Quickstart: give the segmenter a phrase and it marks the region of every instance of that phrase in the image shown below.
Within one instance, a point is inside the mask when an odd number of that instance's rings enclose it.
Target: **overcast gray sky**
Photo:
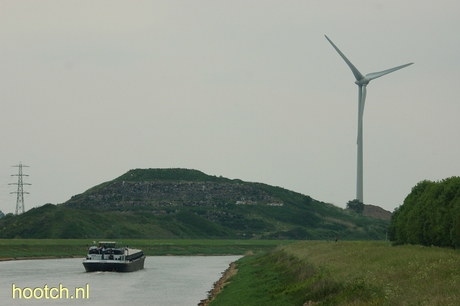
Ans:
[[[422,180],[439,180],[460,174],[460,102],[460,1],[372,1],[114,1],[0,0],[0,211],[14,212],[16,204],[15,186],[17,169],[11,166],[23,163],[27,181],[25,201],[26,210],[48,203],[63,203],[72,196],[136,168],[186,168],[199,170],[208,174],[280,186],[341,207],[356,197],[356,154],[358,89],[351,71],[325,38],[325,33],[364,75],[411,62],[415,64],[369,83],[364,118],[364,201],[392,211],[402,203],[412,187]]]

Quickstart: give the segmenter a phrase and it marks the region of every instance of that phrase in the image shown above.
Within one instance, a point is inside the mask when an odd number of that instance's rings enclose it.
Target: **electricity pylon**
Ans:
[[[17,185],[18,187],[17,191],[15,192],[10,192],[11,194],[15,193],[17,194],[17,198],[15,214],[17,215],[25,212],[24,199],[24,193],[29,194],[29,192],[24,192],[23,189],[23,185],[32,185],[28,183],[23,183],[23,176],[29,176],[27,175],[22,173],[22,168],[25,167],[30,167],[25,165],[23,165],[20,161],[19,165],[12,166],[12,167],[16,167],[20,168],[18,174],[14,174],[10,176],[18,176],[18,182],[16,183],[12,183],[9,185]]]

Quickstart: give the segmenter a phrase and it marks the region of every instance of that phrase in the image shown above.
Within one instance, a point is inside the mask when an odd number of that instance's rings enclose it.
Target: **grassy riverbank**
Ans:
[[[460,251],[433,247],[409,246],[387,246],[380,242],[310,242],[306,241],[282,246],[266,254],[258,254],[240,259],[237,263],[238,274],[230,278],[230,282],[210,305],[214,306],[231,305],[438,305],[457,305],[460,295]]]
[[[256,253],[267,251],[272,249],[279,245],[293,243],[289,240],[224,240],[196,239],[124,239],[119,241],[118,245],[142,249],[146,255],[242,255],[249,251]],[[86,254],[87,246],[92,244],[94,240],[88,239],[0,239],[0,260],[4,259],[48,257],[72,257],[77,256],[84,257]]]

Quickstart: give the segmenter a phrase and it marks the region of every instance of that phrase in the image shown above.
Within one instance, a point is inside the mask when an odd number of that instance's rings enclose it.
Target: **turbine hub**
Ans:
[[[369,84],[370,80],[369,78],[365,76],[366,77],[364,77],[359,80],[355,81],[355,84],[360,85],[365,85]]]

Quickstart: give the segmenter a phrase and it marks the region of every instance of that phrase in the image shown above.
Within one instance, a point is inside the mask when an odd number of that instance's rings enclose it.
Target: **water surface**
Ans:
[[[100,305],[156,305],[160,306],[169,305],[185,306],[190,305],[196,305],[203,299],[207,298],[207,292],[212,289],[213,283],[220,278],[231,262],[235,261],[242,256],[147,256],[145,263],[145,269],[130,273],[98,272],[87,273],[84,269],[81,258],[77,259],[20,260],[0,262],[0,297],[1,305]],[[17,288],[14,300],[12,295],[13,284]],[[75,288],[83,288],[79,291],[78,300],[75,293]],[[19,291],[24,294],[20,299]]]

